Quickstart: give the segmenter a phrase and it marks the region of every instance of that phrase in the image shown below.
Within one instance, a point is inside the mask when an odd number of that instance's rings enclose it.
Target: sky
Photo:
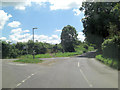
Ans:
[[[16,1],[18,2],[13,2],[12,0],[8,0],[5,2],[5,0],[4,1],[4,2],[0,3],[0,34],[2,31],[2,37],[1,35],[0,39],[13,42],[13,43],[20,42],[27,42],[28,40],[32,40],[32,28],[36,27],[39,28],[34,30],[35,34],[35,40],[42,41],[40,42],[45,42],[53,44],[57,44],[61,42],[60,40],[60,36],[63,28],[68,25],[70,25],[76,28],[78,35],[78,39],[82,41],[84,41],[85,36],[84,36],[82,32],[83,28],[83,24],[82,24],[81,20],[84,16],[84,11],[79,11],[79,6],[80,8],[82,4],[82,0],[41,0],[20,0],[23,2]],[[7,2],[10,1],[12,2]]]

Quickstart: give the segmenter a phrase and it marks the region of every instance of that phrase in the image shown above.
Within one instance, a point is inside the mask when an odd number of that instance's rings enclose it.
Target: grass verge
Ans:
[[[48,53],[46,54],[41,54],[35,55],[35,58],[52,58],[52,56]]]
[[[42,63],[43,61],[44,60],[40,60],[35,58],[36,59],[28,58],[22,58],[18,60],[13,61],[15,62],[28,63]]]
[[[104,57],[103,55],[98,55],[97,54],[96,59],[109,66],[113,68],[118,69],[119,68],[118,65],[118,60],[113,59]]]
[[[78,55],[82,54],[82,52],[67,52],[63,53],[57,53],[55,54],[54,52],[53,56],[56,57],[66,57]]]

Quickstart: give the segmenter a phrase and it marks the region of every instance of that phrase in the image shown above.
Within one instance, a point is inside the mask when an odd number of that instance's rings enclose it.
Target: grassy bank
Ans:
[[[86,52],[94,50],[94,48],[92,47],[88,47],[88,49],[86,49],[82,46],[84,45],[80,45],[80,46],[75,48],[76,50],[76,52],[67,52],[61,53],[63,52],[53,53],[39,54],[35,55],[35,59],[34,60],[32,55],[23,55],[19,57],[16,57],[20,60],[16,60],[13,62],[17,62],[28,63],[40,63],[43,61],[38,59],[39,58],[46,58],[59,57],[68,57],[78,55],[80,55]]]
[[[80,51],[82,52],[64,52],[66,53],[59,52],[55,54],[56,53],[50,53],[52,54],[49,53],[45,54],[41,54],[35,55],[35,58],[46,58],[59,57],[66,57],[78,55],[80,55],[84,52]],[[19,57],[17,58],[32,58],[34,56],[30,55],[23,55]]]
[[[13,61],[15,62],[28,63],[42,63],[43,61],[44,60],[40,60],[35,58],[36,59],[28,58],[22,58],[18,60]]]
[[[118,60],[113,59],[104,57],[103,55],[98,55],[97,54],[96,59],[109,66],[113,68],[118,69]]]
[[[82,52],[67,52],[63,53],[57,53],[55,54],[54,52],[53,56],[56,57],[66,57],[78,55],[82,54]]]
[[[35,55],[35,58],[52,58],[52,56],[48,53],[46,54],[41,54]]]

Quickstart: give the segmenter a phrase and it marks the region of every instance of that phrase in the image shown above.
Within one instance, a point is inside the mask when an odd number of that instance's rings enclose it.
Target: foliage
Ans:
[[[75,49],[76,52],[81,52],[82,51],[84,53],[90,51],[94,51],[94,47],[85,43],[81,43],[81,44],[76,46]]]
[[[82,7],[79,9],[82,10],[84,9],[85,11],[85,17],[82,21],[83,23],[84,29],[83,31],[86,37],[86,41],[90,43],[95,44],[98,49],[101,50],[101,45],[105,38],[109,36],[109,23],[112,22],[116,21],[116,19],[114,17],[113,13],[111,12],[116,4],[118,2],[83,2]]]
[[[44,54],[40,54],[34,56],[37,58],[51,58],[52,56],[48,53]]]
[[[81,52],[68,52],[62,53],[62,52],[54,54],[55,57],[67,57],[71,56],[80,55],[82,54],[82,50]]]
[[[107,57],[118,59],[120,59],[120,37],[118,36],[114,36],[114,37],[110,39],[106,39],[102,44],[103,55]]]
[[[33,52],[33,48],[35,50],[36,54],[44,54],[48,52],[49,53],[51,53],[53,51],[53,47],[56,46],[51,44],[39,42],[35,41],[33,45],[33,41],[31,40],[27,41],[29,42],[22,42],[12,43],[4,41],[2,41],[2,58],[15,58],[20,56],[23,55],[31,54],[31,56]],[[59,49],[58,47],[59,50],[57,51],[61,50],[60,45],[58,45]]]
[[[96,59],[107,65],[117,69],[120,69],[120,65],[118,64],[118,60],[113,59],[104,57],[103,55],[98,55],[97,54]]]
[[[54,47],[53,45],[53,52],[55,52],[56,54],[57,50],[58,47],[56,43]]]
[[[99,59],[103,62],[106,63],[106,62],[109,63],[110,61],[110,65],[114,67],[114,63],[119,62],[120,62],[120,54],[119,56],[120,50],[120,3],[118,2],[83,2],[82,7],[81,6],[80,10],[85,10],[85,18],[82,19],[83,24],[84,28],[84,30],[83,31],[86,37],[86,42],[94,44],[98,50],[98,52],[102,54],[104,56],[99,55],[95,57]],[[115,66],[116,68],[116,65]]]
[[[26,63],[42,63],[44,61],[42,60],[29,58],[21,58],[23,59],[16,60],[13,62],[17,62]]]
[[[10,47],[9,46],[10,44],[4,41],[2,41],[2,58],[8,57],[10,52]]]
[[[74,46],[77,40],[77,36],[78,36],[76,29],[72,26],[68,25],[66,26],[62,29],[61,38],[61,44],[63,48],[65,51],[66,52],[74,52],[75,51]]]

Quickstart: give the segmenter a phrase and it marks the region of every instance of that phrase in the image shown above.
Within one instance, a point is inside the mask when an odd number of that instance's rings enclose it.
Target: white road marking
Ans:
[[[20,82],[19,85],[18,83],[16,87],[20,86],[21,84]]]
[[[28,79],[32,76],[28,76],[27,79]]]
[[[20,85],[30,78],[34,75],[38,73],[39,72],[34,72],[36,73],[32,74],[25,79],[20,82],[22,83],[17,84],[16,88],[17,87],[20,86]]]
[[[33,75],[35,74],[30,74]]]
[[[25,80],[21,81],[23,82],[27,81]]]
[[[89,87],[93,87],[93,86],[89,81],[81,69],[80,70],[80,71],[82,75],[86,81],[88,83]]]
[[[78,61],[78,68],[80,66]]]
[[[80,71],[82,75],[86,81],[88,83],[89,87],[93,87],[93,86],[89,81],[81,69],[80,70]],[[78,67],[80,67],[80,63],[78,61]]]

